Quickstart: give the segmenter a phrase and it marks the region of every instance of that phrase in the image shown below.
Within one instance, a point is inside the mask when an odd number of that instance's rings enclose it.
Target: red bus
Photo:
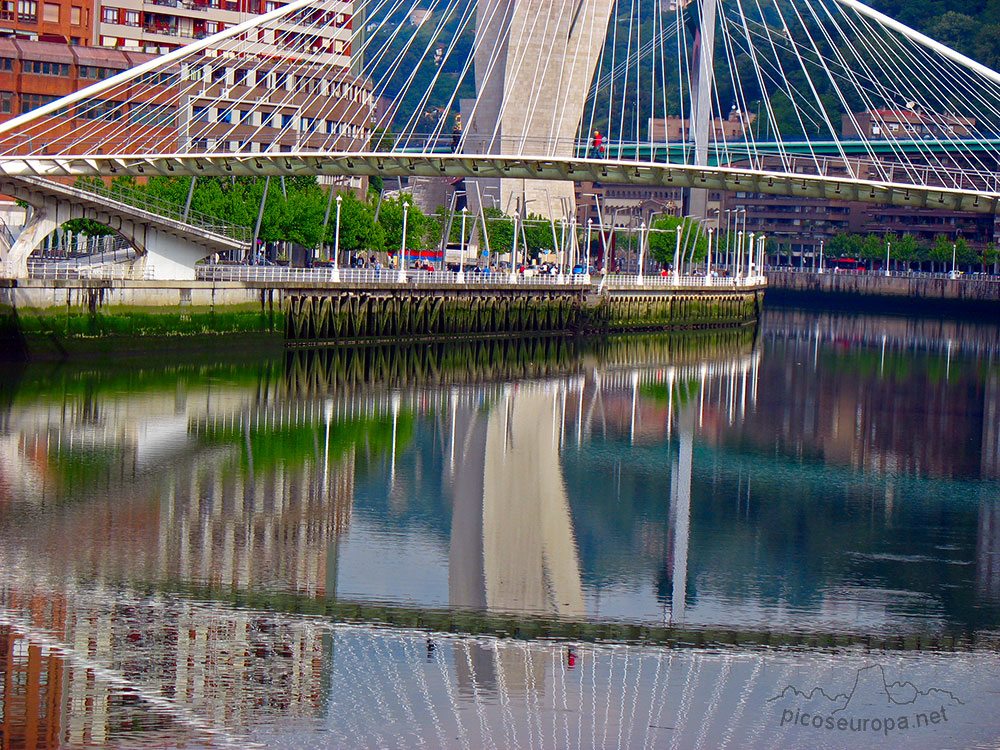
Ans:
[[[826,261],[826,265],[830,268],[842,270],[861,271],[867,271],[867,266],[863,260],[851,258],[833,258]]]

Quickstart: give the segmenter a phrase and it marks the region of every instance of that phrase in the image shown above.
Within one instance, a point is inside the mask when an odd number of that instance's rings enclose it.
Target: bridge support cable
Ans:
[[[348,24],[353,7],[342,0],[297,0],[0,124],[0,168],[6,175],[33,174],[72,180],[76,175],[199,176],[314,175],[334,180],[366,174],[484,179],[479,193],[498,188],[497,205],[505,212],[516,197],[535,204],[530,211],[565,220],[575,211],[570,181],[627,182],[746,192],[724,169],[756,172],[781,194],[855,199],[864,190],[877,203],[887,186],[905,185],[927,206],[947,187],[981,205],[996,202],[1000,147],[1000,74],[856,0],[806,0],[792,7],[775,0],[677,0],[668,8],[641,0],[476,0],[432,0],[418,11],[415,0],[359,0],[353,6],[365,29]],[[651,175],[649,165],[671,166],[677,174],[695,175],[688,185]],[[276,46],[288,52],[279,65],[272,53]],[[509,169],[483,169],[506,158]]]

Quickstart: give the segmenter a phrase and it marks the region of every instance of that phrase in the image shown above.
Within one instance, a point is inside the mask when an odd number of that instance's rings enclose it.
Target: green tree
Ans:
[[[906,263],[919,262],[923,251],[916,239],[912,234],[906,234],[900,237],[896,237],[891,240],[891,258],[896,261]]]
[[[378,222],[384,233],[386,250],[391,253],[395,253],[399,251],[402,245],[403,205],[408,205],[407,214],[406,241],[407,250],[416,250],[423,249],[424,245],[427,219],[420,209],[413,204],[411,195],[403,195],[398,198],[383,199],[379,213]]]
[[[552,225],[549,219],[534,213],[530,213],[521,224],[521,231],[530,257],[536,258],[540,252],[551,252],[555,250],[555,245],[552,233]]]
[[[374,221],[374,211],[371,205],[359,200],[353,191],[344,191],[339,193],[341,198],[340,211],[340,249],[342,253],[353,253],[367,251],[378,252],[384,250],[385,236],[382,226]],[[336,206],[333,206],[325,240],[332,245],[335,239],[336,223]]]
[[[944,234],[936,236],[935,243],[930,252],[930,259],[932,263],[932,271],[936,270],[935,266],[938,263],[942,264],[942,268],[950,267],[953,253],[953,242]]]
[[[490,206],[483,209],[486,222],[487,232],[491,253],[498,255],[511,251],[513,243],[513,220],[496,207]]]
[[[676,253],[678,232],[680,234],[682,261],[686,261],[693,248],[694,252],[693,263],[705,259],[707,252],[707,235],[698,222],[688,217],[662,216],[657,219],[651,227],[648,241],[652,257],[661,264],[672,264]]]
[[[992,272],[996,275],[1000,261],[1000,250],[996,244],[991,242],[986,244],[981,253],[981,261],[983,265],[983,270],[986,271],[988,266],[992,265]]]
[[[861,257],[863,243],[864,241],[862,236],[854,233],[837,233],[827,244],[825,250],[825,255],[829,258],[857,258]]]

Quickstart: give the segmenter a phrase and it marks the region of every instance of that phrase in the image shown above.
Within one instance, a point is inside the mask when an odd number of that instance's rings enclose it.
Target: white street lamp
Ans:
[[[681,241],[681,225],[679,225],[675,228],[676,236],[676,243],[673,267],[673,282],[675,286],[679,286],[679,270]]]
[[[741,277],[742,267],[742,258],[744,238],[744,233],[740,230],[737,237],[735,261],[735,278],[737,283]]]
[[[519,216],[516,212],[512,218],[513,226],[513,235],[511,251],[511,255],[509,279],[510,284],[517,282],[517,266],[518,234],[519,230],[518,223]]]
[[[706,268],[706,279],[705,283],[707,287],[712,285],[711,269],[712,261],[713,237],[714,231],[712,227],[709,227],[707,231],[707,245]]]
[[[638,281],[640,285],[643,283],[643,271],[646,242],[648,237],[647,228],[645,222],[640,223],[640,236],[638,262]]]
[[[397,277],[399,283],[406,283],[406,238],[407,230],[408,208],[409,204],[404,201],[403,206],[402,236],[400,254],[400,262]]]
[[[466,224],[468,211],[467,206],[463,206],[462,211],[461,233],[460,242],[460,249],[459,270],[456,279],[457,283],[465,283],[464,269],[465,259],[465,248]]]
[[[890,251],[891,241],[887,239],[886,246],[886,259],[884,273],[885,276],[890,276],[889,263],[890,265]]]
[[[592,218],[588,218],[587,223],[586,255],[585,278],[585,283],[590,283],[591,250],[592,230],[593,223]]]
[[[341,211],[342,196],[338,193],[336,197],[335,235],[334,247],[333,264],[331,276],[331,281],[340,282],[339,265],[340,231]]]

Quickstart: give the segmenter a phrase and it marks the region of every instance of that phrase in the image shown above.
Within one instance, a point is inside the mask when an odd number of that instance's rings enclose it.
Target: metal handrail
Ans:
[[[219,265],[205,264],[197,267],[197,278],[206,281],[240,281],[264,283],[321,283],[325,284],[390,283],[405,283],[415,287],[457,284],[484,286],[515,286],[568,287],[577,288],[596,285],[603,277],[603,288],[614,289],[700,287],[729,288],[753,287],[767,284],[763,276],[754,276],[737,279],[732,277],[674,276],[625,275],[609,274],[605,276],[577,274],[528,274],[501,272],[480,273],[465,271],[461,277],[454,271],[424,271],[409,269],[405,272],[405,282],[401,282],[398,269],[344,268],[297,268],[265,266]]]
[[[247,242],[249,238],[249,230],[245,227],[226,223],[216,217],[191,209],[185,211],[184,207],[156,196],[152,196],[147,193],[123,188],[120,183],[114,183],[109,187],[102,183],[98,185],[72,186],[76,189],[114,199],[150,213],[154,213],[242,242]]]
[[[130,265],[108,263],[104,264],[82,265],[74,265],[63,263],[33,263],[28,266],[28,278],[35,280],[80,280],[89,279],[112,280],[152,280],[151,269],[145,269],[138,273],[134,267]],[[0,263],[0,278],[13,278],[13,270],[6,268],[5,264]]]
[[[766,272],[848,276],[883,277],[921,279],[940,280],[966,280],[984,281],[994,283],[1000,283],[1000,276],[975,271],[971,272],[959,272],[955,274],[948,272],[901,271],[867,270],[830,268],[818,269],[795,267],[768,267]]]
[[[161,198],[143,192],[125,189],[121,184],[114,183],[109,187],[102,182],[98,184],[70,185],[55,182],[46,178],[23,176],[18,180],[43,187],[52,187],[54,191],[63,190],[92,195],[113,200],[139,210],[191,226],[197,231],[206,232],[231,239],[241,243],[248,242],[249,232],[246,227],[223,223],[221,219],[193,210],[185,211],[184,207]]]

